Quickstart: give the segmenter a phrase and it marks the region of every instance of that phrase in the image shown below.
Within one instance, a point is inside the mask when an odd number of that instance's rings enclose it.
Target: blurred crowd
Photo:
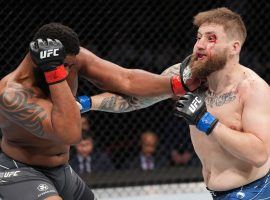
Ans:
[[[131,139],[129,141],[123,140],[124,146],[121,141],[114,142],[110,145],[105,146],[101,144],[97,145],[91,129],[91,125],[87,115],[81,117],[82,129],[82,140],[71,148],[70,153],[70,160],[69,162],[75,172],[82,176],[95,172],[101,172],[117,170],[139,169],[144,171],[176,166],[195,166],[199,165],[199,161],[193,149],[190,141],[184,140],[178,140],[177,138],[175,145],[171,142],[161,141],[158,134],[150,130],[146,130],[139,134],[137,140]],[[0,131],[0,152],[1,150],[1,141],[2,135]],[[186,137],[184,133],[182,136]]]
[[[199,161],[192,147],[191,142],[183,146],[178,140],[177,144],[172,147],[166,146],[166,142],[161,141],[159,135],[149,129],[141,133],[140,133],[137,140],[132,139],[129,141],[125,141],[124,149],[122,145],[112,144],[107,146],[101,145],[97,145],[91,129],[91,125],[89,119],[85,116],[81,117],[82,123],[82,140],[71,149],[70,164],[77,173],[82,176],[96,172],[101,172],[117,170],[126,170],[139,169],[144,171],[172,167],[182,166],[199,165]]]

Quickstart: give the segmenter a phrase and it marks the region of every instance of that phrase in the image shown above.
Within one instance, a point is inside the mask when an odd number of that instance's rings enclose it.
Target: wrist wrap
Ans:
[[[208,112],[206,112],[200,119],[196,125],[196,126],[200,131],[204,132],[208,135],[210,134],[217,123],[218,121],[218,119]]]
[[[171,77],[171,84],[172,90],[174,95],[184,95],[186,92],[185,88],[184,88],[181,80],[179,76],[177,75],[175,75]]]
[[[44,72],[45,78],[48,84],[53,84],[61,82],[65,80],[67,76],[67,72],[63,64],[59,66],[57,66],[54,70],[48,71],[46,71]]]

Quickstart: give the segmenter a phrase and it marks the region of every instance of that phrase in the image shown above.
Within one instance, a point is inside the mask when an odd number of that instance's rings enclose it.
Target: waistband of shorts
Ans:
[[[264,176],[248,184],[244,185],[240,187],[229,190],[223,191],[216,191],[212,190],[207,187],[206,188],[211,194],[213,197],[217,197],[229,194],[230,193],[235,192],[235,191],[243,189],[243,187],[247,187],[252,186],[252,185],[257,183],[268,177],[269,174],[270,176],[270,171],[268,171],[268,173]]]

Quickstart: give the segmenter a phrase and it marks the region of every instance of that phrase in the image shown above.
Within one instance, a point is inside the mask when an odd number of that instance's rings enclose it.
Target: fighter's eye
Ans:
[[[69,66],[68,63],[64,63],[64,67],[68,67]]]
[[[216,36],[214,35],[209,35],[208,37],[208,41],[211,42],[216,42]]]

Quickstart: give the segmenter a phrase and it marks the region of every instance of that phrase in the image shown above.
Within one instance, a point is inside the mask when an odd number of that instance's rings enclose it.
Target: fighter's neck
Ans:
[[[239,72],[242,70],[242,66],[237,62],[238,63],[227,63],[225,67],[221,70],[218,71],[211,74],[207,77],[208,87],[208,88],[210,92],[218,95],[234,87],[239,81],[240,77],[239,78],[240,74]]]

